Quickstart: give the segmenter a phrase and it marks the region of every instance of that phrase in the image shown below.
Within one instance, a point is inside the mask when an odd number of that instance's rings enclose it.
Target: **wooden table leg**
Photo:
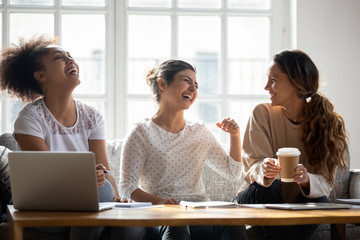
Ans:
[[[346,224],[331,224],[331,239],[334,240],[346,240]]]
[[[13,230],[14,238],[12,239],[17,240],[23,240],[23,226],[22,226],[18,224],[15,224],[13,225],[14,231]]]
[[[6,233],[7,237],[7,240],[12,240],[14,239],[14,235],[13,232],[14,234],[13,220],[11,215],[9,211],[9,209],[7,209],[7,235]]]
[[[8,224],[7,229],[7,239],[10,240],[23,240],[23,226],[19,224],[14,222],[12,217],[8,209],[7,212],[7,220]]]
[[[7,228],[7,236],[8,240],[23,240],[23,226],[19,225],[21,224],[16,224],[12,223],[11,225],[9,224]]]

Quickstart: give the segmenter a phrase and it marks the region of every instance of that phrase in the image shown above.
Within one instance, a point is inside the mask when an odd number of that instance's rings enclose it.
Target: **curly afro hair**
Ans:
[[[34,77],[34,72],[39,71],[43,69],[41,59],[47,52],[47,46],[55,44],[56,40],[47,38],[42,36],[25,41],[24,39],[20,39],[18,46],[14,44],[9,47],[3,48],[1,52],[0,73],[0,82],[1,90],[6,90],[11,96],[15,96],[26,102],[32,102],[43,96],[43,91],[41,85]]]

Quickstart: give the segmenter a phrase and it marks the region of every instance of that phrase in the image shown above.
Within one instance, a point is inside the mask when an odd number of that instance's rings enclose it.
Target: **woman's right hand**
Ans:
[[[174,198],[167,199],[163,198],[164,199],[160,201],[159,204],[166,204],[175,205],[179,205],[179,202]]]
[[[263,173],[266,178],[275,178],[280,172],[280,168],[277,164],[277,159],[271,158],[265,158],[262,164],[262,169]]]
[[[239,137],[240,135],[240,131],[239,127],[235,121],[234,119],[226,118],[220,123],[216,123],[217,127],[221,128],[224,131],[230,133],[231,136],[234,136]]]
[[[105,183],[105,174],[104,170],[106,170],[106,168],[101,164],[97,164],[96,167],[97,182],[97,186],[100,187],[104,185]]]
[[[131,195],[131,199],[138,202],[151,202],[154,204],[166,204],[177,205],[180,203],[174,198],[168,198],[170,199],[165,198],[152,194],[148,193],[144,191],[139,188],[135,189]]]

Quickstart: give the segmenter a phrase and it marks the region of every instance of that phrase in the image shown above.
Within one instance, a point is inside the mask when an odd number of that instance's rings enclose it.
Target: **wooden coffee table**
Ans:
[[[31,211],[17,211],[12,205],[8,205],[8,216],[9,230],[8,234],[10,239],[23,240],[23,227],[30,227],[71,226],[142,226],[146,227],[164,225],[170,226],[193,225],[269,225],[292,225],[313,224],[328,223],[337,225],[341,233],[333,235],[334,238],[345,239],[345,223],[360,223],[360,209],[326,210],[290,211],[283,210],[252,208],[245,207],[237,208],[213,208],[203,209],[183,208],[179,206],[171,205],[164,206],[166,207],[122,209],[118,208],[99,212],[53,212]]]

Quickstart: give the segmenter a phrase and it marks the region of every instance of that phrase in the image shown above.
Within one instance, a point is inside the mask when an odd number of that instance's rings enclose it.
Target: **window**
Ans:
[[[80,74],[81,84],[75,89],[74,96],[79,99],[98,108],[102,112],[109,123],[113,123],[110,119],[113,117],[110,110],[114,103],[109,99],[113,96],[109,93],[109,86],[114,83],[111,81],[113,61],[109,61],[111,55],[109,50],[112,45],[110,37],[114,27],[114,23],[109,24],[113,13],[108,10],[113,8],[113,1],[99,0],[3,0],[1,3],[2,22],[3,46],[13,43],[17,44],[20,38],[28,39],[34,36],[44,35],[50,37],[57,37],[60,45],[73,55],[80,67]],[[1,132],[13,131],[13,125],[18,113],[22,109],[23,104],[15,99],[10,98],[4,91],[1,95]],[[110,24],[113,28],[107,28]]]
[[[124,129],[119,131],[125,133],[131,129],[133,123],[145,117],[152,117],[156,109],[156,104],[151,97],[150,90],[145,81],[146,72],[168,58],[182,59],[193,63],[197,69],[197,79],[199,83],[199,95],[196,103],[186,113],[187,118],[204,120],[222,143],[228,143],[228,136],[218,129],[215,123],[227,117],[235,118],[241,127],[241,132],[244,132],[249,115],[256,104],[268,101],[268,94],[263,90],[266,80],[266,71],[272,54],[282,48],[283,41],[282,28],[281,1],[258,0],[128,0],[127,5],[123,6],[124,17],[121,22],[126,46],[122,55],[117,57],[122,58],[126,65],[124,69],[123,82],[125,105],[122,116],[125,121]]]
[[[0,25],[3,45],[17,42],[20,37],[28,38],[36,34],[43,34],[58,37],[59,44],[71,53],[80,66],[81,83],[74,92],[75,97],[98,108],[103,114],[107,123],[107,138],[123,138],[136,122],[146,117],[152,117],[157,108],[145,79],[147,72],[158,65],[163,61],[171,58],[182,59],[190,62],[196,66],[199,85],[199,95],[197,101],[185,114],[188,119],[202,119],[223,143],[228,142],[228,136],[216,128],[215,123],[226,117],[235,118],[244,133],[247,120],[252,109],[257,103],[267,101],[267,93],[263,90],[267,66],[272,54],[283,48],[285,36],[283,32],[283,12],[285,1],[278,0],[105,0],[2,0],[0,8]],[[2,91],[0,98],[1,132],[12,131],[14,121],[23,105]]]

